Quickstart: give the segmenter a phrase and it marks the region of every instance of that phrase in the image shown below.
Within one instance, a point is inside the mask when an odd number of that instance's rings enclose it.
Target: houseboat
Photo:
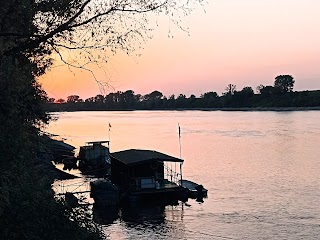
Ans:
[[[178,182],[182,180],[182,165],[184,160],[167,155],[166,154],[151,150],[145,150],[131,149],[112,153],[110,154],[111,164],[111,182],[119,187],[120,199],[125,199],[129,200],[129,203],[145,203],[147,202],[152,203],[175,204],[179,201],[187,201],[189,191]]]
[[[97,170],[103,170],[110,169],[111,160],[110,162],[109,143],[109,141],[95,141],[93,142],[87,142],[85,146],[81,146],[80,148],[78,157],[79,161],[79,169],[82,171],[86,171],[94,169]],[[108,173],[106,174],[110,174],[110,170]]]

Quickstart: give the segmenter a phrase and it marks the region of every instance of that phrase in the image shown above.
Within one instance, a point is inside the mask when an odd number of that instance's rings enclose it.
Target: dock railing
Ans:
[[[172,165],[170,168],[168,165],[169,163],[165,164],[164,165],[164,174],[165,178],[169,180],[169,181],[174,183],[180,186],[180,181],[182,178],[181,168],[179,166],[180,172],[180,173],[176,171],[176,167],[175,165],[175,170],[173,170]],[[176,164],[175,162],[174,164]]]
[[[174,165],[175,166],[169,166],[170,162],[166,164],[164,162],[163,167],[163,173],[159,172],[158,173],[156,172],[154,176],[132,178],[130,181],[130,189],[140,190],[149,189],[158,189],[173,188],[179,186],[183,186],[181,185],[182,173],[182,167],[180,163],[178,167]],[[176,171],[180,169],[180,173]],[[177,163],[172,163],[175,164]]]

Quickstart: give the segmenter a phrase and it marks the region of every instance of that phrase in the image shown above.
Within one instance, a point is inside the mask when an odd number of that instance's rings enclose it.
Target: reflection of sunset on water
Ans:
[[[172,207],[147,207],[121,210],[120,215],[110,223],[104,225],[104,231],[114,239],[120,238],[137,239],[247,239],[254,240],[263,238],[268,239],[300,239],[302,232],[305,239],[317,239],[319,232],[318,226],[320,211],[318,204],[320,179],[318,158],[320,151],[318,146],[320,131],[318,120],[320,116],[320,111],[263,112],[201,111],[108,111],[89,112],[71,112],[57,113],[59,120],[50,124],[48,131],[67,138],[66,142],[78,147],[88,141],[108,140],[109,122],[111,126],[110,139],[110,152],[128,149],[147,149],[154,150],[178,157],[179,149],[178,122],[181,128],[181,152],[183,160],[183,178],[203,184],[208,190],[208,196],[201,204],[190,198],[187,203]]]

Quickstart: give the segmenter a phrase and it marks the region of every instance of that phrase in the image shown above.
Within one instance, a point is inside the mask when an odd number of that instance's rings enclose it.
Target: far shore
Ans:
[[[173,110],[190,110],[209,111],[316,111],[320,110],[320,106],[316,107],[253,107],[235,108],[190,108],[176,109],[172,109]],[[170,109],[166,109],[166,110],[170,110]]]
[[[177,108],[169,109],[171,108],[151,109],[86,109],[64,110],[48,111],[51,112],[71,112],[92,111],[253,111],[251,112],[258,111],[310,111],[318,111],[320,110],[320,106],[316,106],[318,107],[254,107],[232,108]]]

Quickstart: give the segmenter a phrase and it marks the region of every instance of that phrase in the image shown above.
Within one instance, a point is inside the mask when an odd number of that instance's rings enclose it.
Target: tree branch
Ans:
[[[5,55],[12,53],[16,53],[19,52],[24,51],[30,48],[37,48],[41,43],[45,42],[49,39],[53,37],[55,35],[66,30],[70,29],[69,24],[70,24],[79,16],[83,13],[84,9],[91,1],[92,0],[86,0],[80,8],[78,12],[66,22],[61,25],[46,35],[35,40],[32,40],[23,45],[13,48],[4,52]]]
[[[94,80],[98,85],[101,92],[104,92],[106,87],[110,87],[111,86],[107,83],[102,81],[99,81],[93,71],[93,70],[90,69],[86,67],[85,66],[89,64],[96,63],[97,63],[98,66],[98,63],[99,62],[90,60],[90,61],[85,63],[81,65],[76,65],[69,62],[65,60],[60,52],[55,46],[56,45],[51,45],[53,49],[58,55],[60,59],[63,63],[69,67],[70,71],[71,71],[70,67],[87,71],[91,74],[94,79]]]
[[[113,12],[124,12],[141,13],[145,13],[153,11],[165,6],[168,2],[167,0],[159,4],[155,5],[149,5],[149,8],[143,9],[137,9],[131,8],[131,9],[111,7],[106,11],[97,14],[84,21],[80,22],[81,23],[72,24],[84,11],[85,7],[93,0],[86,0],[82,5],[78,11],[67,21],[56,28],[54,30],[43,36],[39,35],[30,35],[30,36],[21,34],[21,37],[36,37],[36,39],[29,39],[29,41],[21,45],[11,49],[4,52],[7,55],[11,53],[15,53],[27,50],[28,49],[37,48],[40,44],[45,42],[56,35],[65,31],[74,29],[78,27],[86,25],[94,21],[103,16],[105,16]],[[0,37],[5,36],[15,36],[20,37],[19,33],[1,33]]]
[[[100,17],[110,14],[112,12],[118,12],[116,11],[122,12],[126,12],[141,13],[145,13],[153,11],[158,9],[164,6],[164,5],[169,2],[166,0],[166,1],[158,5],[156,5],[151,8],[142,10],[136,9],[131,9],[119,8],[111,7],[108,11],[101,13],[98,14],[80,23],[73,25],[70,26],[70,28],[74,28],[85,25],[99,18]]]

